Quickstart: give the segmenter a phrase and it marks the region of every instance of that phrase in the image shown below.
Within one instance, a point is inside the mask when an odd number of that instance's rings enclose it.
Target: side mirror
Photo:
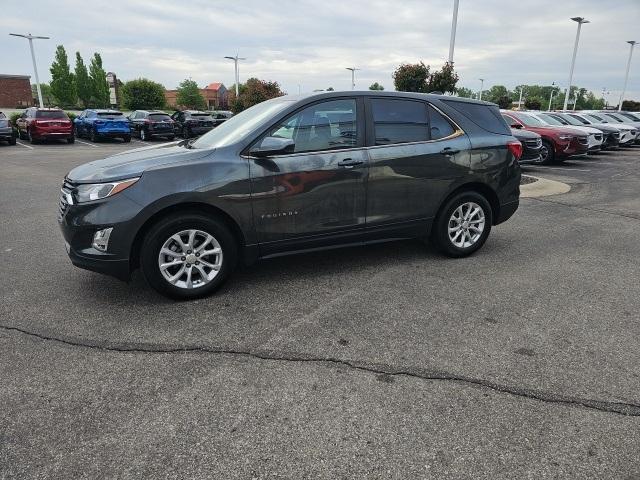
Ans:
[[[515,124],[511,124],[511,128],[520,129],[523,127],[521,126],[523,125],[519,124],[513,123]]]
[[[277,137],[265,137],[260,143],[252,148],[250,154],[257,157],[267,157],[272,155],[294,153],[295,143],[292,139]]]

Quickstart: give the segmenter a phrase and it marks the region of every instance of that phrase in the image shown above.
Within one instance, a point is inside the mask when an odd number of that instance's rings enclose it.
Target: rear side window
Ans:
[[[150,120],[158,122],[159,121],[166,121],[171,120],[170,116],[166,114],[149,114],[149,118]]]
[[[427,141],[429,138],[427,106],[424,102],[392,99],[371,99],[375,137],[375,145],[385,145],[399,143]]]
[[[123,114],[120,112],[98,112],[98,114],[97,114],[99,118],[116,119],[123,119]]]
[[[462,114],[477,125],[490,132],[505,135],[511,135],[510,129],[502,117],[497,106],[472,103],[453,100],[442,100],[442,101]]]
[[[62,111],[37,111],[36,114],[36,118],[53,119],[66,119],[68,118],[66,114]]]
[[[430,135],[432,140],[435,140],[447,137],[451,135],[455,132],[455,128],[451,124],[441,113],[436,110],[433,106],[429,105]]]

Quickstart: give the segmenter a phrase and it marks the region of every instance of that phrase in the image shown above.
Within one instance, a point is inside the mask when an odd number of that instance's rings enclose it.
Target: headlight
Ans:
[[[573,137],[573,135],[567,134],[560,134],[558,135],[559,139],[564,140],[571,140]]]
[[[107,198],[129,187],[138,181],[140,177],[114,182],[78,185],[76,192],[77,202],[80,203]]]

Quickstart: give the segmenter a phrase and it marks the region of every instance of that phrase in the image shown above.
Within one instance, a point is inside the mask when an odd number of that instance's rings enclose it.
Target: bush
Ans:
[[[66,115],[68,116],[72,123],[77,117],[77,115],[76,114],[72,112],[66,111]]]
[[[20,117],[22,113],[20,112],[13,112],[15,113],[11,113],[9,117],[10,121],[13,126],[17,126],[16,122],[19,117]]]

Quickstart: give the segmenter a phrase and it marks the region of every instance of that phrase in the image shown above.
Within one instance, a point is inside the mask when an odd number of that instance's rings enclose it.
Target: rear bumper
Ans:
[[[12,128],[0,128],[0,139],[9,139],[16,136]]]
[[[517,200],[500,205],[500,211],[498,217],[494,222],[494,226],[504,222],[510,218],[517,210],[519,206],[519,199]]]
[[[130,130],[129,129],[123,130],[125,129],[121,130],[96,130],[96,134],[99,136],[104,137],[119,137],[130,136],[131,134]]]

